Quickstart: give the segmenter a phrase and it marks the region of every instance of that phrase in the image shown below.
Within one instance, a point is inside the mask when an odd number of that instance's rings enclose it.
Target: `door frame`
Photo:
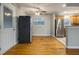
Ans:
[[[0,55],[1,53],[1,2],[0,4]]]

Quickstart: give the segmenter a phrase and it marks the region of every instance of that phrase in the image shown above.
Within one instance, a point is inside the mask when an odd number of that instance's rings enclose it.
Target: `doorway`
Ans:
[[[71,20],[69,15],[64,15],[62,16],[56,16],[55,23],[55,35],[57,39],[58,40],[64,44],[66,47],[66,31],[67,33],[66,28],[67,26],[71,26],[71,21],[69,20]]]

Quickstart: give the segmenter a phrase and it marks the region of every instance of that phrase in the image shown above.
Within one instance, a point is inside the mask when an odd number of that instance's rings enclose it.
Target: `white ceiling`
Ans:
[[[79,4],[77,3],[78,4],[75,3],[71,4],[73,3],[68,3],[66,4],[65,2],[65,4],[68,6],[64,7],[63,6],[64,3],[20,3],[16,3],[17,7],[23,10],[24,11],[29,14],[33,14],[38,10],[36,9],[40,9],[40,11],[47,11],[44,13],[49,14],[55,13],[62,14],[78,14],[79,12]]]

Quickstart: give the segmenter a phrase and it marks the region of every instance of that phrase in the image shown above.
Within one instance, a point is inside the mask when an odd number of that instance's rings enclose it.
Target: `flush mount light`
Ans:
[[[63,4],[62,7],[66,7],[66,4]]]
[[[41,14],[38,12],[36,12],[35,15],[39,16]]]
[[[37,11],[36,10],[35,15],[39,16],[40,14],[40,10],[38,8]]]

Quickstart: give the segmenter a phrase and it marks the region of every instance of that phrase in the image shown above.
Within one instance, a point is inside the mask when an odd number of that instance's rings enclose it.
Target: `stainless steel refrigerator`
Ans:
[[[58,37],[64,37],[64,20],[58,19],[56,19],[55,22],[55,36]]]

